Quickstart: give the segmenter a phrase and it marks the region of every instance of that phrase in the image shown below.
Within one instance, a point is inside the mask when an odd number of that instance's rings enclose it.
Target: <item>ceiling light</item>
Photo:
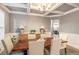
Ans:
[[[33,9],[46,12],[47,11],[48,11],[53,7],[51,6],[55,5],[55,3],[31,3],[30,6],[31,9]]]

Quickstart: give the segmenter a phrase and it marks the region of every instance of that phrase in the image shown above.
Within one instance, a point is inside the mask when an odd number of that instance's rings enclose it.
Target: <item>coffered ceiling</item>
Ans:
[[[44,11],[42,11],[39,9],[39,5],[42,5],[39,3],[30,3],[32,4],[26,3],[3,3],[2,6],[3,4],[3,8],[4,6],[6,10],[7,9],[10,13],[16,14],[29,15],[41,16],[46,17],[56,17],[65,15],[75,11],[79,10],[79,4],[77,3],[50,3],[46,4],[48,5],[48,10]],[[40,8],[42,8],[41,6]],[[43,3],[42,2],[42,4],[43,4]],[[46,6],[46,8],[47,8],[47,7]]]

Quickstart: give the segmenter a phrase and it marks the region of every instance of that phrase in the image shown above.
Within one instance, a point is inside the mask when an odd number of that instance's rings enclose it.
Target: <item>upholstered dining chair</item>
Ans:
[[[4,36],[7,36],[5,37],[10,36],[11,39],[13,44],[16,44],[18,42],[18,38],[17,40],[19,34],[17,33],[9,33]],[[14,41],[14,39],[15,39],[15,40]]]
[[[66,33],[60,33],[59,36],[60,39],[66,41],[68,40],[68,34]]]
[[[5,55],[6,54],[4,46],[1,40],[0,41],[0,55]]]
[[[21,55],[25,54],[21,51],[13,51],[11,50],[15,47],[14,46],[13,44],[10,36],[8,36],[3,39],[5,40],[2,40],[2,42],[4,46],[6,51],[5,50],[6,54],[7,54],[10,55],[8,54],[13,55]]]
[[[2,41],[6,50],[6,53],[9,54],[10,54],[13,48],[14,47],[12,42],[10,36],[6,36],[8,37],[5,37]]]
[[[46,34],[41,34],[41,39],[44,39],[46,36]]]
[[[45,39],[46,43],[47,42],[51,40],[47,39],[44,38],[48,38],[52,37],[51,32],[46,32],[45,34],[41,34],[41,38],[44,39]],[[50,54],[50,50],[49,52],[50,48],[51,47],[48,47],[44,49],[45,53],[45,55],[49,55]],[[49,48],[49,49],[48,49],[48,48]]]
[[[53,39],[51,43],[51,46],[50,55],[60,55],[61,42],[61,40],[59,39]]]
[[[36,34],[28,34],[28,40],[32,40],[36,39]]]
[[[29,43],[29,47],[28,54],[31,55],[43,55],[44,53],[44,44],[45,40],[41,39],[40,39],[36,41],[30,41]]]
[[[46,37],[51,37],[51,35],[52,37],[51,32],[46,32]]]

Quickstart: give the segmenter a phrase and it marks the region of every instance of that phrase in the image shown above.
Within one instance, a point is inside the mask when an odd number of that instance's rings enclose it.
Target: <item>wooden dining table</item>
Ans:
[[[30,40],[28,39],[28,35],[26,34],[19,35],[18,39],[19,40],[18,43],[14,47],[12,51],[12,53],[13,51],[23,51],[24,52],[24,54],[27,54],[27,51],[29,47],[28,42]],[[44,46],[45,48],[51,45],[51,39],[53,39],[53,37],[46,37],[46,38],[44,38],[45,39],[45,43]],[[37,38],[35,39],[34,40],[38,40],[41,37],[39,35],[37,35]],[[33,40],[33,39],[32,39]]]

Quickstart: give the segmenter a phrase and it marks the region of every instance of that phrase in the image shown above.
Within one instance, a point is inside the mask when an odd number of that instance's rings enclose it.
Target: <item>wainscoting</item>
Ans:
[[[68,41],[66,51],[68,52],[65,54],[70,55],[79,55],[79,34],[67,33],[60,33],[60,39]],[[64,55],[64,51],[62,50],[60,50],[60,54],[63,55]]]

